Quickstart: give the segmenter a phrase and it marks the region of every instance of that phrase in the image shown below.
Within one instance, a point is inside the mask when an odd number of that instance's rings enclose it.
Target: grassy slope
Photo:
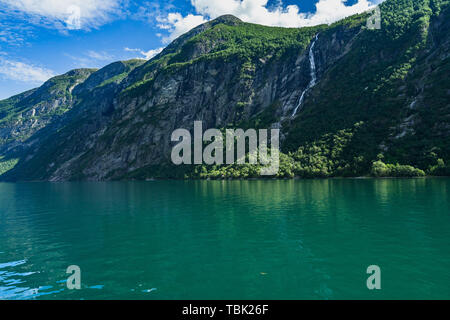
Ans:
[[[306,48],[315,34],[326,26],[299,29],[295,28],[285,28],[269,27],[237,21],[231,24],[227,21],[221,23],[219,19],[216,24],[202,32],[190,38],[177,47],[172,46],[168,51],[161,54],[137,70],[132,82],[121,94],[126,98],[135,98],[150,88],[155,78],[160,74],[177,72],[190,65],[204,61],[221,61],[225,62],[238,61],[242,64],[243,72],[241,76],[245,76],[245,69],[250,69],[262,59],[269,61],[278,59],[287,52],[297,52]]]
[[[66,98],[66,101],[70,101],[72,97],[69,89],[74,86],[78,82],[83,81],[95,70],[91,69],[82,69],[78,70],[74,70],[63,75],[55,77],[49,80],[41,87],[8,99],[0,101],[0,125],[6,125],[18,119],[20,115],[22,115],[33,108],[35,108],[44,103],[53,101],[59,98]],[[62,113],[68,110],[69,106],[67,105],[60,105],[55,112]]]

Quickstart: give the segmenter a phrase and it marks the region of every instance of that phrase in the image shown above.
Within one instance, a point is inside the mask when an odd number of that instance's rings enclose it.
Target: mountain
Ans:
[[[114,63],[99,70],[81,69],[51,79],[41,87],[0,102],[0,179],[7,181],[49,180],[53,181],[170,178],[246,178],[259,176],[255,166],[174,166],[170,160],[172,132],[179,128],[192,129],[194,121],[203,120],[203,128],[281,128],[281,166],[278,177],[320,177],[372,175],[393,176],[449,175],[450,158],[450,1],[436,0],[388,0],[380,5],[382,21],[381,29],[371,30],[365,25],[371,13],[356,15],[333,24],[304,28],[278,28],[245,23],[232,16],[224,16],[200,26],[177,39],[150,61],[136,60]]]

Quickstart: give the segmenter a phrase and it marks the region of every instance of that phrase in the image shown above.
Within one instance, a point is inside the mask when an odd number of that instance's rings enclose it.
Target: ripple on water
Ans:
[[[95,285],[93,286],[88,287],[91,289],[96,289],[100,290],[104,288],[104,285]]]
[[[286,181],[175,182],[84,184],[30,184],[0,185],[0,216],[4,222],[0,225],[0,263],[0,299],[72,299],[125,298],[200,299],[204,296],[219,299],[289,299],[304,298],[331,299],[374,298],[365,286],[367,265],[376,264],[389,272],[390,289],[381,291],[376,299],[441,299],[449,297],[450,241],[450,204],[449,200],[450,179],[366,180],[335,179],[331,180]],[[80,292],[68,290],[66,268],[73,263],[82,268],[82,288]],[[3,199],[18,199],[17,206],[9,206]],[[92,281],[85,284],[86,274]]]
[[[15,261],[4,263],[0,263],[0,269],[8,268],[9,267],[13,267],[25,264],[26,262],[26,260],[17,260],[19,261]]]

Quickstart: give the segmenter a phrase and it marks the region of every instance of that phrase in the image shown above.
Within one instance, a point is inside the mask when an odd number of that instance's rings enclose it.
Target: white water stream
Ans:
[[[311,80],[307,87],[302,93],[297,104],[297,105],[294,110],[291,117],[293,118],[301,108],[302,105],[305,97],[305,94],[312,88],[316,85],[317,80],[315,59],[313,50],[314,50],[315,45],[318,38],[317,34],[311,46],[309,51],[310,69]]]

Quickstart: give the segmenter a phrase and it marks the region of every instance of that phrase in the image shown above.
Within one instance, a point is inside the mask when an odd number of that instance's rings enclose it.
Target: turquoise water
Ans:
[[[0,184],[0,299],[450,299],[450,179],[408,179],[402,180],[340,179],[336,180],[287,181],[164,181],[97,183],[34,183]],[[82,290],[68,290],[66,286],[66,267],[77,264],[81,269]],[[381,269],[381,290],[369,291],[366,285],[366,268],[377,264]]]

